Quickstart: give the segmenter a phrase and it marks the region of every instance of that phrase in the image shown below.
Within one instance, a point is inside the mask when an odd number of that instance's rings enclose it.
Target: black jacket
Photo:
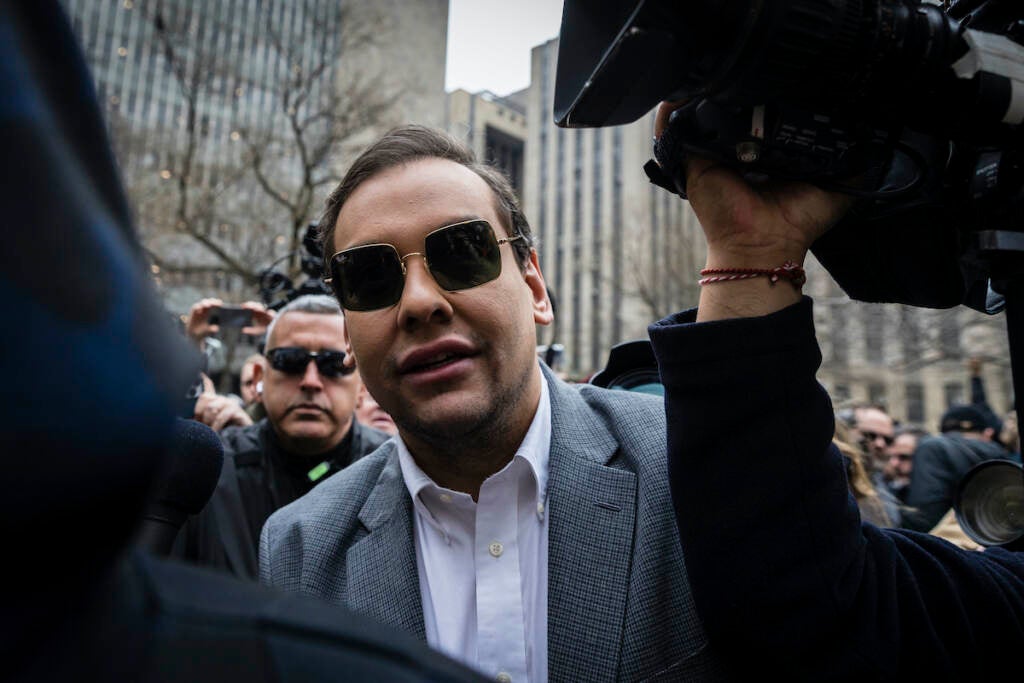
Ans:
[[[952,507],[957,486],[962,476],[975,465],[985,460],[1011,457],[1007,450],[995,442],[969,438],[955,432],[948,432],[941,435],[925,437],[921,439],[914,454],[912,472],[906,500],[907,508],[903,514],[902,527],[919,531],[930,531]]]
[[[678,315],[652,326],[651,335],[665,389],[670,482],[694,600],[712,646],[737,668],[736,680],[758,680],[767,670],[788,681],[965,681],[997,679],[1006,667],[1015,667],[1024,643],[1024,554],[993,547],[981,552],[964,550],[937,536],[863,523],[846,481],[842,456],[833,445],[833,406],[815,376],[822,358],[814,337],[812,306],[808,300],[768,316],[693,324],[694,313]]]
[[[267,518],[276,510],[302,496],[323,480],[372,451],[389,438],[386,434],[361,424],[353,418],[353,426],[339,445],[319,458],[301,458],[283,450],[268,421],[264,419],[252,425],[226,428],[220,435],[225,446],[224,464],[217,487],[210,501],[200,514],[188,520],[176,540],[174,556],[205,566],[221,569],[241,578],[256,580],[260,531]]]

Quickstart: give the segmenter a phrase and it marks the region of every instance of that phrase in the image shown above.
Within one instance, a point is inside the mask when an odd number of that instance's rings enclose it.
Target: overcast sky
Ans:
[[[530,48],[558,36],[561,18],[562,0],[450,0],[446,76],[446,91],[462,88],[471,92],[490,90],[501,96],[529,86],[530,78]]]

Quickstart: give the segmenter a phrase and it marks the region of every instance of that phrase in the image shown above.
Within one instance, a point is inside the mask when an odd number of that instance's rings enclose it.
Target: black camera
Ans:
[[[945,7],[918,0],[725,0],[602,2],[566,0],[563,11],[555,92],[555,120],[562,127],[610,126],[635,121],[662,101],[684,101],[653,150],[658,161],[645,167],[653,182],[685,197],[684,161],[691,153],[732,166],[754,180],[765,178],[800,180],[864,197],[857,208],[812,247],[816,256],[852,299],[942,308],[965,304],[987,313],[999,310],[999,297],[989,297],[989,281],[1000,294],[1002,281],[1018,275],[1024,200],[1024,164],[1020,125],[1024,118],[1024,7],[1015,0],[962,0]]]
[[[309,294],[317,294],[332,295],[332,290],[323,280],[323,261],[322,250],[318,241],[318,223],[309,223],[302,241],[302,248],[299,254],[303,278],[297,283],[285,273],[275,269],[276,265],[282,261],[292,258],[295,254],[287,254],[262,272],[259,277],[260,297],[268,309],[278,310],[297,297]]]
[[[647,0],[620,1],[566,0],[563,9],[555,90],[554,120],[561,127],[602,127],[634,122],[664,100],[677,106],[653,148],[655,159],[644,167],[652,182],[686,198],[685,162],[693,154],[736,169],[754,184],[777,180],[803,181],[861,197],[848,214],[812,246],[814,255],[852,299],[938,308],[965,305],[988,314],[1006,310],[1015,390],[1024,386],[1019,350],[1024,342],[1024,67],[1024,4],[1017,0],[959,0],[942,4],[912,0]],[[1024,543],[1024,487],[1020,469],[999,464],[973,474],[957,495],[957,518],[972,537],[989,545]]]

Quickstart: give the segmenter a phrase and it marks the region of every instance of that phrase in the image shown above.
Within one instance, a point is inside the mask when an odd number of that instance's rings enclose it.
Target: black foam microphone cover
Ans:
[[[164,466],[154,484],[143,514],[136,542],[141,547],[161,556],[169,554],[176,534],[189,516],[199,513],[205,506],[215,490],[223,464],[224,452],[222,442],[214,430],[197,421],[177,417],[172,437],[168,446]]]

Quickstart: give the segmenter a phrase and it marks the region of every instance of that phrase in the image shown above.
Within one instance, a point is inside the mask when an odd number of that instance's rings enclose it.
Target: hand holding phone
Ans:
[[[219,326],[239,328],[246,327],[252,325],[253,315],[253,311],[242,306],[230,305],[221,305],[210,310],[208,318],[210,323]]]

